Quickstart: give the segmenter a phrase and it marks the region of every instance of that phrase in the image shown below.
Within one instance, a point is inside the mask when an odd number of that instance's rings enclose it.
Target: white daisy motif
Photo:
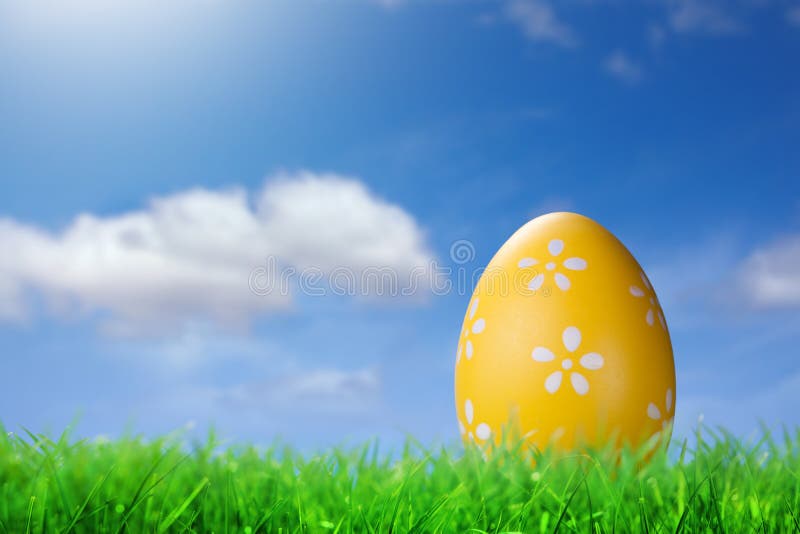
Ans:
[[[457,350],[457,363],[460,362],[462,353],[466,352],[466,358],[471,359],[474,353],[474,346],[472,340],[469,338],[470,334],[476,335],[482,333],[486,327],[486,323],[485,319],[481,318],[474,319],[479,305],[479,300],[476,296],[469,309],[467,323],[462,330],[462,338]]]
[[[664,411],[662,412],[658,405],[652,402],[648,404],[646,411],[648,417],[653,420],[662,422],[662,430],[670,423],[674,416],[673,411],[673,393],[671,389],[666,389]]]
[[[586,377],[577,370],[573,370],[574,364],[571,354],[577,350],[581,342],[581,332],[575,326],[569,326],[563,331],[562,338],[563,343],[568,353],[565,357],[559,358],[562,370],[554,371],[546,377],[544,384],[545,388],[549,393],[554,394],[559,390],[565,373],[569,374],[571,384],[575,392],[579,395],[586,395],[589,390],[589,383]],[[579,365],[588,371],[600,370],[604,364],[604,359],[599,353],[589,352],[582,355],[578,360]],[[533,360],[542,363],[550,362],[556,360],[556,355],[547,348],[539,346],[534,348],[531,355]]]
[[[660,443],[665,432],[668,432],[674,418],[674,403],[673,392],[671,389],[667,389],[665,397],[664,411],[662,411],[656,403],[651,402],[647,405],[646,412],[648,418],[657,422],[661,421],[661,428],[650,437],[647,442],[647,448],[651,449],[655,447]]]
[[[662,329],[666,330],[666,322],[659,302],[649,281],[644,273],[640,271],[640,276],[645,289],[643,289],[636,285],[631,285],[629,291],[635,298],[647,298],[649,305],[645,315],[645,319],[648,325],[653,326],[655,322],[655,317],[657,316]]]
[[[459,430],[462,435],[468,435],[469,438],[474,441],[476,437],[480,440],[486,441],[491,435],[491,430],[488,424],[484,423],[480,423],[473,427],[474,417],[474,407],[472,401],[466,398],[464,406],[464,413],[467,423],[465,426],[459,418]]]
[[[553,239],[548,244],[548,251],[551,257],[548,261],[544,263],[544,270],[548,272],[553,272],[553,278],[556,286],[563,291],[567,291],[571,286],[571,281],[564,273],[559,270],[558,259],[564,248],[564,242],[559,239]],[[587,262],[583,258],[577,257],[568,257],[561,262],[561,267],[567,270],[576,271],[581,271],[587,269]],[[528,284],[528,289],[535,291],[541,288],[545,281],[545,272],[538,272],[531,280]],[[528,257],[524,257],[518,263],[519,268],[525,268],[540,264],[539,260]]]

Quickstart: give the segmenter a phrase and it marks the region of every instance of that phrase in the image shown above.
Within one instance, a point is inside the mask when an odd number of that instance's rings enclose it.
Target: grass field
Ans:
[[[289,448],[218,447],[213,439],[191,446],[174,437],[151,441],[131,437],[105,442],[27,435],[22,437],[3,431],[0,437],[0,532],[14,533],[43,532],[399,532],[800,532],[800,430],[775,440],[769,437],[747,445],[723,432],[706,431],[706,438],[695,448],[673,444],[670,455],[659,453],[647,463],[629,452],[615,459],[608,454],[536,455],[534,467],[529,456],[509,447],[490,455],[488,460],[477,450],[426,450],[410,441],[403,451],[382,451],[373,443],[351,450],[332,450],[321,455],[303,456]]]

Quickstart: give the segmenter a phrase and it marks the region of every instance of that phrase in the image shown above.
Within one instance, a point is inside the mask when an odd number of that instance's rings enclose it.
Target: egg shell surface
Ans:
[[[571,449],[579,445],[603,447],[610,439],[636,447],[657,436],[668,439],[675,410],[675,367],[667,323],[652,284],[634,257],[614,235],[591,219],[575,213],[559,212],[541,216],[525,224],[500,248],[483,273],[469,302],[458,343],[455,368],[455,401],[459,426],[463,440],[500,443],[504,435],[521,437],[537,448]]]

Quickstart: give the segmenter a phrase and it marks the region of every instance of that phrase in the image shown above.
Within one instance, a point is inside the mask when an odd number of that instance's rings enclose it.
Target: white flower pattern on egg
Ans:
[[[476,297],[470,307],[468,317],[469,324],[462,329],[462,340],[459,344],[457,351],[457,364],[460,360],[463,352],[468,360],[472,358],[474,353],[474,345],[471,339],[469,339],[470,334],[476,335],[482,333],[486,326],[486,322],[484,318],[479,318],[475,319],[480,299]]]
[[[630,285],[629,290],[630,294],[637,298],[647,298],[649,305],[645,315],[645,321],[649,326],[653,326],[655,322],[655,317],[657,316],[662,329],[666,330],[666,322],[659,302],[649,281],[644,273],[640,271],[640,277],[643,283],[645,290],[636,285]]]
[[[473,440],[489,451],[511,417],[513,437],[538,450],[550,447],[558,451],[573,451],[582,445],[600,449],[608,445],[642,447],[656,434],[661,446],[672,433],[677,413],[674,357],[666,318],[668,303],[658,304],[663,295],[655,289],[658,281],[643,277],[650,275],[616,237],[598,223],[578,214],[556,213],[543,216],[533,223],[524,225],[499,248],[463,304],[461,330],[451,332],[460,351],[460,363],[453,362],[455,402],[452,407],[462,442],[468,447]],[[483,332],[474,335],[472,325],[483,317]],[[472,358],[466,359],[467,341],[474,345]],[[481,423],[481,435],[491,434],[485,442],[475,433]],[[471,400],[472,410],[464,408],[466,399]]]
[[[577,327],[569,326],[562,332],[562,341],[568,353],[565,357],[559,359],[563,370],[556,370],[547,376],[544,383],[545,389],[551,394],[555,394],[560,389],[565,373],[569,374],[570,382],[575,392],[579,395],[586,395],[589,390],[589,381],[579,370],[573,370],[574,364],[570,354],[575,352],[581,344],[581,332]],[[604,364],[604,358],[598,352],[589,352],[582,355],[577,361],[584,370],[594,371],[601,369]],[[534,361],[541,363],[553,362],[557,357],[549,348],[538,346],[533,349],[531,356]]]
[[[664,432],[668,431],[669,427],[674,419],[674,398],[672,389],[667,388],[665,395],[665,403],[663,412],[656,403],[651,402],[647,405],[646,412],[648,418],[652,420],[661,422],[661,429],[654,433],[648,441],[653,445],[657,444]]]
[[[662,430],[673,419],[673,409],[674,401],[672,389],[666,389],[664,411],[662,412],[658,405],[653,402],[649,403],[646,410],[647,415],[651,420],[660,421],[662,425]]]
[[[465,426],[459,419],[459,430],[462,435],[467,435],[470,440],[474,441],[476,437],[480,440],[486,441],[491,435],[491,429],[487,423],[480,423],[473,427],[474,418],[474,407],[472,401],[466,398],[464,406],[464,413],[467,423]]]
[[[548,273],[553,271],[553,278],[556,286],[563,291],[567,291],[571,286],[571,281],[564,273],[558,270],[557,257],[563,252],[564,246],[564,242],[560,239],[551,239],[548,244],[548,251],[552,258],[544,264],[544,268]],[[577,257],[569,257],[561,263],[564,269],[574,271],[581,271],[587,269],[587,262],[583,258]],[[530,281],[527,286],[529,290],[535,291],[541,288],[545,281],[545,272],[538,272]],[[524,257],[518,263],[518,267],[523,268],[531,267],[540,263],[536,258]]]

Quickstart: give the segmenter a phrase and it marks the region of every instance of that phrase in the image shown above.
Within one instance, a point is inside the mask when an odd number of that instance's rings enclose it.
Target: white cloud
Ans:
[[[336,369],[312,369],[298,372],[267,382],[241,385],[223,390],[218,394],[220,402],[243,409],[256,409],[260,410],[274,408],[284,410],[288,407],[294,412],[319,413],[362,413],[374,409],[378,403],[381,389],[381,379],[376,369],[363,369],[352,371]]]
[[[243,336],[236,333],[221,331],[212,324],[187,321],[179,331],[174,332],[168,337],[141,339],[123,339],[115,338],[104,340],[103,353],[147,374],[155,379],[163,379],[173,383],[182,377],[198,376],[204,373],[216,373],[220,368],[246,366],[256,371],[265,366],[273,370],[278,365],[288,365],[293,363],[293,359],[279,345],[276,341],[266,336]]]
[[[0,250],[7,251],[0,259],[0,319],[19,319],[26,311],[22,291],[40,294],[54,312],[61,314],[91,313],[99,315],[110,332],[124,334],[165,333],[199,320],[231,328],[243,328],[254,315],[286,309],[291,303],[290,295],[277,292],[257,297],[248,286],[250,273],[272,254],[283,264],[300,268],[314,266],[326,271],[339,266],[357,270],[372,266],[392,268],[402,275],[431,261],[421,228],[407,212],[373,195],[360,181],[336,175],[303,172],[273,177],[258,194],[252,196],[240,188],[217,192],[199,188],[151,200],[145,209],[116,216],[79,215],[64,231],[53,233],[10,219],[0,219]]]
[[[679,33],[704,33],[714,35],[719,35],[735,33],[742,29],[740,24],[726,10],[725,4],[719,3],[713,0],[677,0],[672,2],[669,15],[669,22],[672,29]]]
[[[800,234],[790,234],[765,243],[755,248],[744,249],[741,240],[732,231],[698,237],[692,243],[667,251],[663,251],[645,265],[646,271],[656,287],[670,326],[682,330],[697,330],[724,323],[731,320],[740,321],[761,317],[768,311],[778,312],[800,308]]]
[[[289,372],[278,372],[246,382],[220,386],[212,383],[184,382],[170,381],[167,387],[152,391],[121,409],[127,418],[140,421],[153,432],[160,432],[183,424],[187,421],[213,422],[215,429],[229,439],[263,440],[267,437],[283,436],[288,439],[329,444],[353,436],[370,437],[393,429],[398,415],[390,410],[383,392],[383,380],[379,372],[373,368],[342,369],[313,367],[295,367]],[[156,420],[152,416],[154,411],[160,415]],[[120,409],[115,409],[114,415],[119,415]],[[96,406],[95,411],[104,407]]]
[[[620,80],[626,83],[634,84],[640,81],[642,77],[642,70],[640,66],[630,58],[622,50],[617,50],[612,53],[604,60],[603,65],[606,72]]]
[[[745,259],[740,268],[738,274],[741,290],[746,298],[756,307],[763,308],[800,307],[800,234],[782,238],[762,248],[758,249]]]
[[[0,321],[11,322],[23,322],[26,316],[26,306],[21,294],[21,289],[18,284],[14,282],[9,275],[0,272]]]
[[[574,32],[570,27],[559,20],[551,5],[544,0],[512,0],[506,6],[506,14],[509,19],[518,25],[529,39],[536,41],[548,42],[567,47],[573,47],[578,45],[578,40]]]
[[[295,265],[303,267],[316,266],[325,269],[342,266],[360,269],[372,266],[388,266],[405,271],[429,261],[431,256],[424,246],[423,234],[415,220],[401,208],[378,199],[369,192],[361,182],[332,175],[315,175],[305,173],[292,176],[280,176],[262,192],[257,202],[257,213],[264,222],[264,232],[270,239],[268,253],[275,254]]]

